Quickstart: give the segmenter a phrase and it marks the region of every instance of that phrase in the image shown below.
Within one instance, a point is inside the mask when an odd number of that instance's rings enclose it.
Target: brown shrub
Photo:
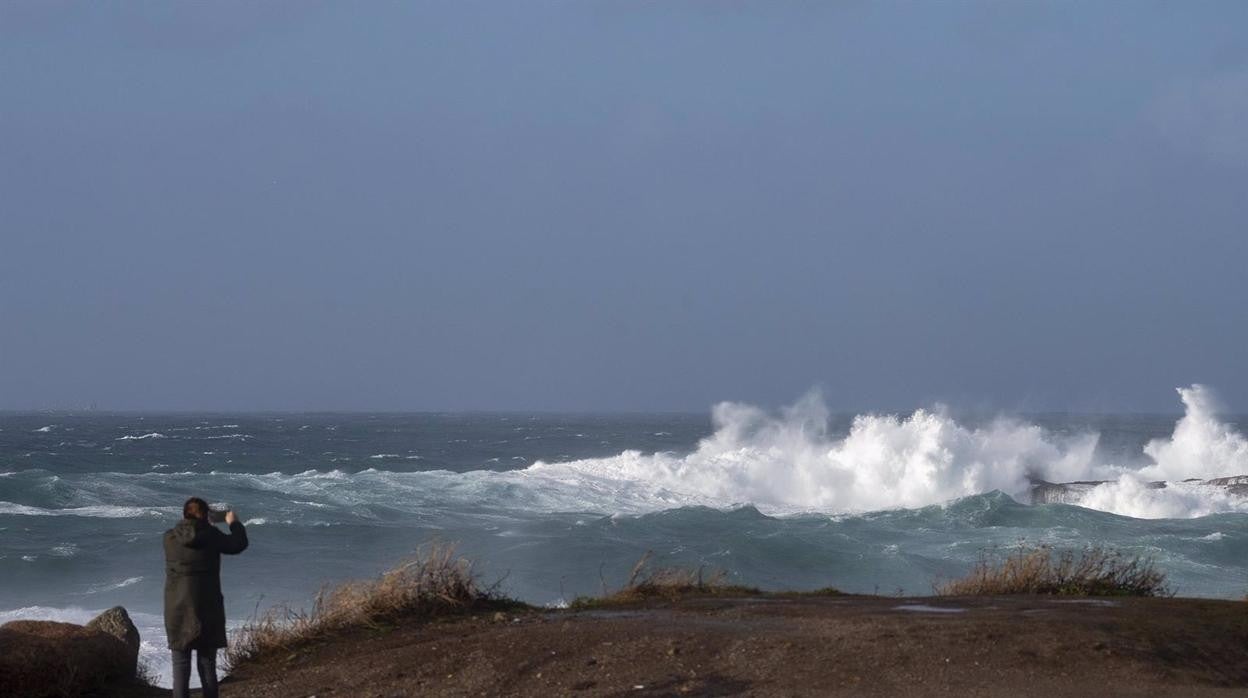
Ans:
[[[1027,594],[1085,596],[1173,596],[1166,583],[1164,573],[1158,570],[1150,559],[1124,555],[1118,551],[1093,546],[1077,551],[1056,551],[1050,546],[1022,547],[1003,558],[984,554],[968,577],[936,586],[937,594],[950,596]]]
[[[726,572],[719,570],[707,570],[703,567],[693,568],[670,567],[656,568],[650,565],[653,552],[647,551],[634,565],[624,586],[613,593],[606,593],[605,586],[603,596],[595,598],[581,597],[572,602],[572,608],[588,608],[601,605],[634,603],[653,598],[674,599],[683,596],[694,595],[759,594],[759,590],[754,588],[728,584]]]
[[[226,655],[226,666],[235,666],[279,650],[288,651],[301,645],[344,630],[381,626],[390,621],[407,618],[429,618],[438,616],[522,605],[502,596],[495,587],[482,587],[473,572],[471,562],[456,556],[453,545],[431,544],[425,552],[371,580],[349,581],[337,586],[324,588],[315,596],[311,610],[293,609],[284,605],[275,607],[248,622],[235,634]]]

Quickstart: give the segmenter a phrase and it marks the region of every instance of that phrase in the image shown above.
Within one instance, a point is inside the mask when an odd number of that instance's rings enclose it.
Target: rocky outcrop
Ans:
[[[0,696],[60,697],[109,692],[109,688],[134,683],[136,679],[139,634],[123,608],[117,607],[105,612],[85,626],[62,622],[18,620],[0,626]]]
[[[125,668],[125,675],[134,676],[137,672],[137,666],[140,644],[140,636],[136,627],[123,607],[117,606],[105,611],[87,623],[85,628],[99,630],[115,637],[122,641],[127,649],[128,664]]]
[[[1239,476],[1217,478],[1204,481],[1204,484],[1209,485],[1224,487],[1233,494],[1248,497],[1248,475],[1241,475]]]
[[[1033,478],[1031,482],[1031,503],[1036,504],[1077,504],[1086,493],[1097,486],[1108,481],[1080,481],[1061,483],[1053,483]],[[1192,479],[1183,481],[1184,484],[1204,486],[1224,489],[1234,495],[1248,497],[1248,475],[1241,475],[1204,480]],[[1149,482],[1148,487],[1154,489],[1164,489],[1171,484],[1164,481]]]

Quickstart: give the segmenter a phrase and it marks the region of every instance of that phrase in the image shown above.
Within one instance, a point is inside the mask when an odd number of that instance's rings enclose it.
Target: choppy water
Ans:
[[[456,542],[488,580],[502,578],[505,590],[532,603],[554,604],[620,581],[634,561],[651,549],[662,564],[703,565],[727,570],[735,581],[775,589],[839,588],[853,592],[928,593],[933,582],[964,573],[986,549],[1030,541],[1075,546],[1097,542],[1155,558],[1181,594],[1238,598],[1248,592],[1248,503],[1216,491],[1179,487],[1150,491],[1142,480],[1248,474],[1247,422],[1215,416],[1202,389],[1188,389],[1182,421],[1176,416],[1034,416],[1024,420],[957,419],[939,408],[902,416],[829,416],[814,397],[774,416],[743,405],[720,405],[711,416],[667,415],[588,416],[493,414],[333,415],[211,415],[0,414],[0,622],[23,616],[82,621],[112,604],[126,605],[141,627],[147,661],[167,672],[160,608],[163,580],[160,534],[176,520],[181,502],[191,494],[237,508],[248,523],[252,548],[222,565],[228,613],[235,622],[276,601],[304,602],[321,584],[376,573],[431,539]],[[1054,480],[1111,478],[1080,506],[1024,504],[1029,475]]]

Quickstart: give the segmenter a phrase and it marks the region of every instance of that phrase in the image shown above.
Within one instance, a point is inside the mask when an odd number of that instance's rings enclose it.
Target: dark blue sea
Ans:
[[[734,582],[772,589],[838,588],[852,592],[926,595],[938,581],[964,574],[984,553],[1037,542],[1070,547],[1103,544],[1153,558],[1180,595],[1239,598],[1248,593],[1248,502],[1224,491],[1182,480],[1248,474],[1247,420],[1217,415],[1199,385],[1182,390],[1175,415],[1103,415],[959,416],[940,406],[900,415],[830,415],[816,395],[776,413],[729,402],[704,415],[410,414],[192,414],[0,413],[0,620],[43,618],[82,622],[113,604],[126,606],[141,627],[144,659],[167,675],[161,611],[163,572],[160,536],[178,519],[182,501],[192,494],[237,510],[247,524],[252,547],[222,564],[227,613],[235,625],[274,603],[304,604],[322,584],[377,574],[431,541],[455,543],[484,579],[531,603],[556,605],[622,582],[635,560],[652,550],[658,563],[725,570]],[[1029,480],[1109,480],[1072,504],[1029,505]],[[1173,483],[1163,490],[1146,486],[1155,479]]]

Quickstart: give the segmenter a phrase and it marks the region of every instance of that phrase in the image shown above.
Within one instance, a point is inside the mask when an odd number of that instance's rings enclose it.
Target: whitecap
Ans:
[[[91,585],[85,593],[88,594],[95,594],[119,589],[134,585],[142,581],[144,577],[140,576],[126,578],[116,582],[96,584]]]
[[[57,425],[48,425],[34,430],[35,433],[48,433],[55,429]]]
[[[59,509],[42,508],[18,504],[4,501],[0,501],[0,515],[51,516],[75,516],[91,518],[125,518],[148,517],[164,517],[178,509],[170,507],[146,507],[97,505]]]
[[[113,440],[118,441],[141,440],[152,439],[160,439],[169,438],[165,435],[158,432],[150,432],[142,435],[129,435],[123,436]]]

